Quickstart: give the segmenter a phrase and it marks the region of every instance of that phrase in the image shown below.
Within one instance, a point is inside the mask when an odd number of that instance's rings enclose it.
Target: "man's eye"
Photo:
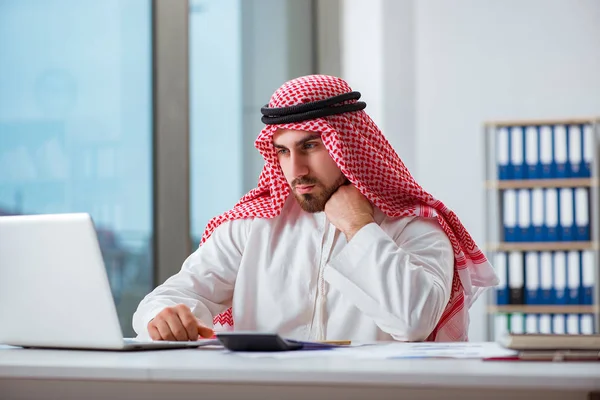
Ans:
[[[282,155],[286,153],[284,152],[287,152],[287,149],[277,149],[277,153],[278,155]]]
[[[303,147],[305,149],[311,149],[315,147],[316,147],[316,143],[305,143]]]

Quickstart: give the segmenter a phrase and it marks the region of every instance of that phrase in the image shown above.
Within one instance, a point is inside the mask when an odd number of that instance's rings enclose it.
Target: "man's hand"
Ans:
[[[179,305],[165,308],[153,319],[148,324],[148,331],[152,340],[183,341],[195,341],[201,338],[208,338],[212,337],[214,333],[212,329],[202,325],[186,305],[180,304]]]
[[[374,222],[373,212],[373,208],[368,200],[357,188],[352,185],[342,185],[337,190],[330,198],[325,205],[325,213],[330,222],[337,228],[344,233],[348,242],[351,240],[355,233],[359,231],[362,227],[370,223]]]

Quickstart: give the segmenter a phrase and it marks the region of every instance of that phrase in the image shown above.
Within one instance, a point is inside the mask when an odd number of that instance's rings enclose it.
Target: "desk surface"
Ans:
[[[406,360],[359,360],[340,357],[278,359],[270,358],[249,358],[220,350],[200,349],[122,352],[24,349],[0,346],[0,379],[13,378],[105,380],[126,381],[215,382],[247,383],[345,384],[446,387],[490,388],[507,387],[524,389],[531,388],[593,390],[600,390],[600,363],[489,362],[471,359],[467,360],[418,359]]]

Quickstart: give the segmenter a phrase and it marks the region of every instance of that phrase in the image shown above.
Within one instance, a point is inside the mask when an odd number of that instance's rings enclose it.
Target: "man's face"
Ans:
[[[273,142],[284,175],[302,209],[311,213],[323,211],[326,203],[339,186],[345,183],[346,179],[326,149],[318,133],[294,130],[279,130],[274,133]]]

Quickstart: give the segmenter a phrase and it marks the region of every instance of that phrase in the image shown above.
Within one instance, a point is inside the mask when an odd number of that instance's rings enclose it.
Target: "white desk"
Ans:
[[[478,360],[376,360],[359,361],[342,358],[253,359],[215,350],[174,350],[127,353],[111,352],[43,350],[0,347],[0,399],[146,399],[262,399],[273,398],[289,400],[302,399],[432,399],[437,398],[467,400],[484,398],[488,400],[553,399],[587,399],[589,392],[600,391],[600,363],[571,363],[485,362]]]

